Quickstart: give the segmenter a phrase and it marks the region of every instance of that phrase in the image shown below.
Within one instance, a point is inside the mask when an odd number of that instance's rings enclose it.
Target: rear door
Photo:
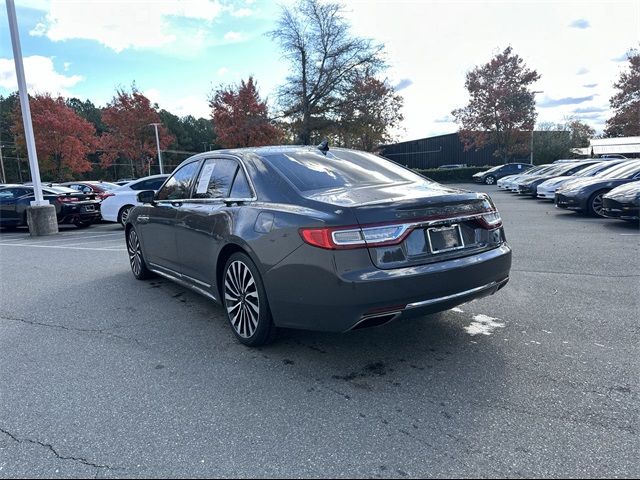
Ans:
[[[140,236],[147,259],[153,268],[158,268],[172,274],[179,272],[180,268],[176,245],[176,218],[178,209],[190,195],[191,187],[199,165],[199,161],[194,161],[179,167],[156,194],[156,204],[152,206],[145,206],[138,216],[136,226]]]
[[[253,193],[249,185],[244,169],[237,158],[222,157],[205,159],[193,188],[192,198],[183,202],[177,213],[177,248],[180,261],[181,273],[189,278],[195,284],[208,289],[212,289],[211,293],[217,297],[215,290],[216,259],[222,246],[227,240],[232,230],[237,209],[242,208],[237,204],[253,200]],[[229,202],[230,198],[239,202]]]

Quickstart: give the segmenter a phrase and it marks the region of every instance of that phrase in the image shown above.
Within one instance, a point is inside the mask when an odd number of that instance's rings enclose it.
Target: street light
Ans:
[[[160,174],[164,174],[160,146],[159,139],[158,126],[162,124],[158,123],[151,123],[153,124],[149,124],[149,126],[154,126],[155,130],[156,139],[158,156],[160,172]]]
[[[530,154],[530,164],[533,165],[533,141],[535,126],[535,121],[532,127],[531,135]],[[533,91],[532,93],[534,96],[534,101],[535,99],[535,94],[541,93],[545,93],[542,91]]]

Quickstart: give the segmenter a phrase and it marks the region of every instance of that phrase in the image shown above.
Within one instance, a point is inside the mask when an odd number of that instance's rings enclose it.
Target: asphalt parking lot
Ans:
[[[31,239],[26,231],[0,232],[0,477],[85,477],[532,477],[636,477],[640,475],[640,326],[640,230],[632,224],[588,217],[555,209],[552,204],[517,197],[479,185],[478,190],[489,191],[500,210],[514,254],[511,282],[498,294],[440,314],[348,334],[283,331],[274,345],[255,350],[236,343],[219,306],[166,280],[136,281],[130,272],[121,228],[106,223],[84,230],[64,227],[60,236]]]

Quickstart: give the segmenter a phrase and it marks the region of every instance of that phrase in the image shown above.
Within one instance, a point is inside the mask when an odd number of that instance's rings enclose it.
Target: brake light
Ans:
[[[105,192],[98,194],[98,199],[99,197],[102,201],[103,200],[107,198],[116,195],[113,193],[108,192]]]
[[[392,225],[379,226],[360,228],[362,227],[314,228],[304,228],[300,229],[300,235],[305,242],[313,246],[328,249],[346,249],[370,247],[383,246],[401,243],[410,229],[410,225],[406,224],[396,224]]]
[[[80,200],[76,197],[66,196],[58,196],[57,198],[59,202],[66,203],[79,201]]]
[[[495,211],[482,215],[479,219],[485,228],[494,229],[498,228],[502,226],[502,220],[499,213],[496,209]]]

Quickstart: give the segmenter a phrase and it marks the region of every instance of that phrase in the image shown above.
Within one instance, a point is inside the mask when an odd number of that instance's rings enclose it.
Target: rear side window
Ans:
[[[248,199],[253,197],[248,181],[244,172],[241,168],[239,168],[234,181],[230,192],[229,197],[233,199]]]
[[[199,162],[195,161],[182,167],[175,172],[157,194],[157,200],[176,200],[189,198],[192,181],[196,173]]]
[[[429,182],[424,178],[389,161],[368,153],[337,150],[331,151],[324,155],[321,151],[307,150],[300,150],[269,155],[263,157],[296,187],[300,192],[369,185],[384,185],[398,183],[418,182],[423,183]]]
[[[230,190],[239,167],[236,161],[229,159],[208,159],[204,164],[196,184],[196,190],[194,198],[211,199],[229,197]]]

